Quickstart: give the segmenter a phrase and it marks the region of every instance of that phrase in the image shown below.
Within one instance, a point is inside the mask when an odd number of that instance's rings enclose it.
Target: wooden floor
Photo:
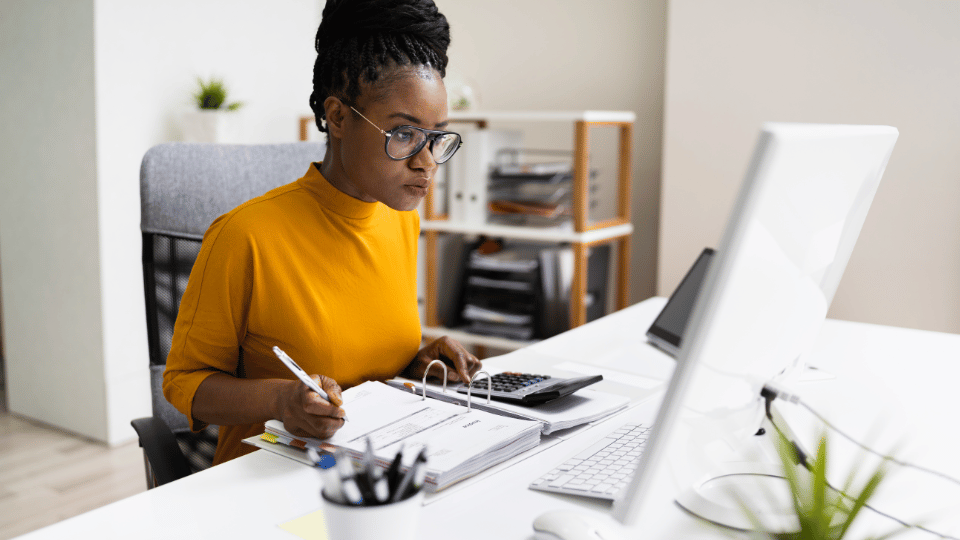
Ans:
[[[114,448],[13,416],[2,410],[3,400],[0,394],[0,540],[8,539],[96,508],[146,490],[142,452],[136,441]]]

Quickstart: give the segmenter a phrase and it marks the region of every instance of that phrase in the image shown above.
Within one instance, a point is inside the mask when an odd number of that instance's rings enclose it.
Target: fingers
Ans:
[[[461,381],[469,383],[474,375],[480,368],[482,364],[477,358],[466,350],[463,345],[454,340],[444,336],[438,340],[440,352],[449,361],[453,364],[454,370],[448,372],[448,380],[453,381]]]
[[[304,389],[302,396],[302,402],[303,410],[310,414],[320,416],[326,416],[334,418],[343,418],[345,412],[338,406],[342,404],[342,397],[339,386],[331,379],[327,377],[318,375],[311,376],[324,390],[328,395],[329,400],[323,399],[320,395],[303,385]]]
[[[342,392],[337,382],[331,378],[324,376],[313,375],[315,381],[316,380],[328,395],[329,402],[339,407],[343,405]]]
[[[342,418],[338,418],[306,416],[295,421],[288,421],[284,423],[285,429],[294,435],[304,437],[310,437],[323,439],[327,439],[331,437],[343,426],[344,422]]]
[[[343,426],[345,413],[338,405],[342,404],[342,394],[338,384],[328,377],[317,375],[311,376],[328,395],[329,401],[322,398],[303,383],[299,383],[299,396],[283,419],[284,424],[286,429],[295,435],[325,439],[333,436],[339,428]]]

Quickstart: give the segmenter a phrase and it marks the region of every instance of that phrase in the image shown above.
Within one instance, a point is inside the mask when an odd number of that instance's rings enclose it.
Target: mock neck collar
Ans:
[[[301,185],[317,195],[319,200],[324,207],[341,216],[350,219],[366,221],[372,219],[380,202],[365,202],[344,193],[335,187],[324,177],[320,171],[321,161],[311,164],[305,176],[298,181]]]

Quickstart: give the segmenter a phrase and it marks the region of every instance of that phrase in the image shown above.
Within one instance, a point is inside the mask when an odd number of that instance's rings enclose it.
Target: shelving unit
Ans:
[[[436,212],[433,186],[429,189],[425,202],[425,218],[421,222],[421,229],[425,237],[426,253],[425,321],[423,332],[425,337],[451,336],[465,344],[510,350],[526,346],[527,342],[477,335],[442,327],[438,318],[438,240],[440,234],[466,234],[545,242],[570,243],[574,254],[574,270],[570,301],[570,328],[586,323],[587,256],[590,247],[608,243],[617,243],[617,290],[615,306],[617,310],[627,307],[629,295],[629,242],[633,229],[630,219],[630,201],[632,129],[636,114],[628,111],[491,111],[450,114],[450,123],[473,123],[480,129],[486,129],[490,122],[572,122],[574,131],[573,168],[573,215],[572,226],[547,228],[484,224],[463,223],[449,220],[447,215]],[[592,223],[588,220],[589,155],[590,131],[598,127],[611,127],[619,130],[617,193],[617,212],[614,218]]]

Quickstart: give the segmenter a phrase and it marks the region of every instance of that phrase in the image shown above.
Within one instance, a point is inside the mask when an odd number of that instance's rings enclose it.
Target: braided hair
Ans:
[[[310,97],[310,103],[320,132],[326,132],[324,101],[332,95],[350,104],[355,103],[361,92],[361,82],[373,84],[389,82],[392,68],[402,66],[425,66],[436,70],[443,78],[448,60],[446,51],[450,43],[449,25],[445,16],[441,14],[432,0],[327,0],[316,36],[315,45],[318,55],[314,66],[313,91]]]

